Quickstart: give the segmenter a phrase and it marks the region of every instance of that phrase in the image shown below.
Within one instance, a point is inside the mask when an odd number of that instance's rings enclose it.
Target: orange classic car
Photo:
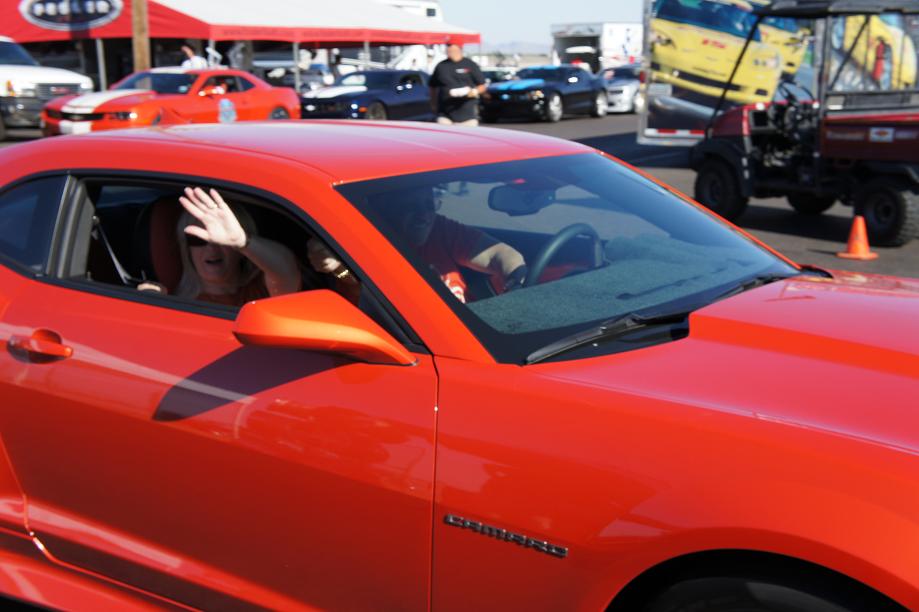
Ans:
[[[293,89],[274,87],[246,72],[221,68],[207,69],[157,68],[132,74],[115,84],[107,91],[57,98],[47,103],[41,114],[44,135],[76,134],[112,129],[174,123],[203,123],[300,118],[300,101]]]
[[[672,189],[589,146],[520,132],[393,123],[315,121],[182,125],[41,140],[0,150],[0,595],[44,607],[79,610],[202,609],[351,610],[877,611],[919,609],[919,281],[815,269],[790,261]],[[214,301],[185,282],[212,283],[214,270],[245,277],[247,297]],[[288,289],[268,281],[284,260]],[[211,225],[217,217],[228,223],[224,237]]]

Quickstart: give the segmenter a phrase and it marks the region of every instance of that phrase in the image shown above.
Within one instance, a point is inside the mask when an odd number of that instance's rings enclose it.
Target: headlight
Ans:
[[[528,94],[529,99],[533,100],[537,100],[542,99],[546,96],[542,90],[533,90],[535,91],[530,91]]]
[[[107,114],[110,119],[118,120],[123,121],[133,120],[137,118],[137,113],[133,112],[116,112],[112,113]]]
[[[17,81],[9,80],[6,84],[6,88],[9,96],[14,97],[37,97],[36,85],[34,83],[23,81]]]
[[[759,67],[764,67],[770,69],[778,69],[780,62],[780,58],[777,54],[769,58],[753,58],[753,65]]]

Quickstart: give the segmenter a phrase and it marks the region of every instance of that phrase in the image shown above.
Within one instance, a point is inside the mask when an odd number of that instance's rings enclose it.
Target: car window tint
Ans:
[[[66,179],[65,177],[51,177],[35,180],[22,184],[0,194],[0,253],[5,256],[36,271],[40,271],[45,265]]]
[[[238,83],[239,91],[247,91],[254,87],[254,83],[247,79],[243,77],[237,77]]]

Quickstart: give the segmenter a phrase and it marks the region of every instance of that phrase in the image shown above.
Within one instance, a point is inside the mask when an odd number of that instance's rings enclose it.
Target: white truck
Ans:
[[[92,81],[89,77],[67,70],[40,66],[25,49],[8,37],[0,36],[0,141],[5,139],[8,128],[40,128],[40,114],[45,103],[58,96],[90,92],[94,89]]]
[[[553,63],[560,64],[580,63],[588,65],[594,73],[606,68],[636,63],[640,61],[643,48],[643,27],[642,23],[618,22],[598,22],[594,23],[577,23],[555,24],[550,27],[553,38]]]

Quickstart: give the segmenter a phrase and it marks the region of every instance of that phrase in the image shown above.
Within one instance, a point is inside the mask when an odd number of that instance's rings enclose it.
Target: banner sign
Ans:
[[[123,8],[123,0],[22,0],[19,6],[19,10],[23,18],[30,23],[41,28],[59,31],[82,31],[100,27],[115,21],[121,15]]]

